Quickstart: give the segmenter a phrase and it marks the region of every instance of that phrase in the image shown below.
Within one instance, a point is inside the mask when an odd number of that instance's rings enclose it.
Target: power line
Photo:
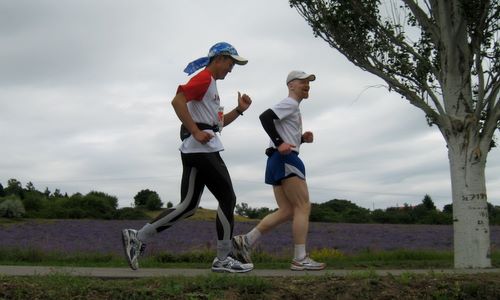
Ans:
[[[320,187],[313,184],[308,183],[308,190],[321,190],[334,192],[336,191],[341,192],[358,193],[376,195],[382,195],[399,196],[418,197],[422,197],[425,195],[413,193],[393,192],[368,191],[348,189],[339,188],[331,187]],[[262,184],[263,182],[252,181],[252,180],[233,179],[233,182],[243,182],[255,184]],[[432,195],[432,197],[437,198],[445,198],[447,199],[451,197],[450,195],[445,196],[443,195]]]
[[[31,182],[36,183],[40,185],[49,184],[79,183],[88,182],[100,182],[141,181],[158,180],[170,178],[178,178],[180,181],[180,175],[162,175],[160,176],[144,176],[122,177],[109,177],[87,178],[80,179],[42,180],[31,180]],[[310,191],[326,191],[334,193],[337,192],[341,192],[365,194],[376,196],[384,196],[382,195],[391,196],[418,197],[423,197],[422,194],[398,192],[392,192],[348,189],[332,187],[321,187],[308,183],[308,187]],[[264,185],[263,181],[234,178],[231,179],[236,183],[245,183],[265,186]],[[433,198],[444,198],[448,199],[452,196],[436,195],[432,195]]]
[[[78,179],[48,180],[32,180],[32,182],[43,184],[71,183],[74,182],[74,183],[83,182],[98,182],[121,181],[133,181],[144,180],[163,179],[173,177],[180,177],[176,175],[166,175],[164,176],[154,176],[132,177],[116,177],[112,178],[108,177],[100,178],[92,178]]]
[[[420,194],[409,193],[391,192],[369,191],[354,190],[337,188],[329,188],[319,187],[309,186],[309,189],[311,189],[333,191],[340,191],[352,193],[358,193],[376,195],[381,195],[400,196],[404,196],[421,197],[424,195]],[[436,195],[432,195],[432,197],[443,198],[450,198],[450,196]]]

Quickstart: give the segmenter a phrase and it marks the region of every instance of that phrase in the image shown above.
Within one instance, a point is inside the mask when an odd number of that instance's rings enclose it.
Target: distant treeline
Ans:
[[[415,206],[405,204],[401,207],[390,207],[386,209],[381,209],[371,210],[357,206],[357,205],[347,200],[334,199],[320,204],[311,203],[311,211],[310,220],[315,222],[354,223],[375,223],[398,224],[452,224],[453,220],[453,211],[452,204],[445,205],[442,211],[438,210],[433,201],[429,195],[425,195],[421,203]],[[247,203],[236,204],[236,213],[243,216],[256,219],[261,219],[268,214],[274,211],[267,208],[250,208]],[[491,225],[500,225],[500,206],[494,206],[488,203],[488,209]]]
[[[117,197],[101,192],[92,191],[84,195],[80,193],[76,193],[70,196],[66,194],[61,193],[59,188],[52,192],[47,188],[42,192],[36,189],[30,181],[24,188],[17,179],[10,179],[4,188],[0,182],[0,217],[13,218],[35,218],[58,219],[82,219],[86,218],[95,219],[147,219],[151,218],[145,212],[149,210],[153,211],[161,209],[164,205],[157,193],[146,189],[138,192],[134,198],[134,207],[118,208],[118,201]],[[173,206],[169,201],[167,207]]]
[[[148,189],[141,190],[134,196],[134,207],[118,208],[118,201],[117,197],[93,190],[85,195],[77,193],[70,196],[62,193],[57,189],[53,192],[46,188],[43,192],[36,189],[30,181],[24,188],[17,179],[9,179],[5,188],[0,182],[0,217],[9,218],[79,219],[87,218],[96,219],[150,219],[146,211],[156,211],[161,209],[165,206],[157,193]],[[421,224],[452,224],[453,220],[452,204],[445,205],[442,211],[438,210],[429,195],[425,195],[421,203],[415,206],[411,206],[406,204],[401,207],[390,207],[386,209],[377,209],[372,211],[358,206],[350,201],[335,199],[320,204],[312,203],[310,220],[314,222],[359,223]],[[254,219],[260,219],[275,210],[267,208],[250,208],[247,203],[236,204],[235,212],[239,215]],[[500,206],[494,206],[488,203],[488,208],[491,225],[500,225]],[[173,203],[167,202],[166,207],[172,207]]]

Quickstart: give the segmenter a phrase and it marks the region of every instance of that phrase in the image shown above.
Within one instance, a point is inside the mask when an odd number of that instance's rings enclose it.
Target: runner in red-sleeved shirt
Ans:
[[[204,187],[208,188],[219,202],[216,221],[217,237],[217,255],[212,264],[212,270],[216,272],[226,272],[239,273],[251,271],[254,265],[250,263],[242,263],[229,255],[232,250],[232,237],[234,222],[234,211],[236,199],[229,173],[219,153],[224,149],[218,134],[224,126],[228,125],[247,110],[251,103],[249,95],[238,93],[238,104],[234,109],[224,114],[217,90],[216,81],[224,79],[236,63],[242,65],[246,64],[247,60],[239,56],[235,48],[228,43],[220,42],[211,47],[208,55],[190,63],[184,71],[190,75],[201,68],[205,67],[185,84],[178,87],[176,95],[172,102],[175,111],[182,123],[180,135],[183,141],[180,147],[183,169],[181,188],[181,202],[176,206],[166,210],[156,218],[139,230],[127,229],[122,230],[122,236],[125,253],[130,266],[134,270],[138,269],[138,257],[144,250],[145,245],[158,233],[170,227],[179,221],[193,215],[198,207]]]

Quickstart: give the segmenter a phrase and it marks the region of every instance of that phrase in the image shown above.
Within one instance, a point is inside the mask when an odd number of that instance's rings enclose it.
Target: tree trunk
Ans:
[[[474,144],[470,143],[474,139],[467,135],[471,133],[466,130],[459,133],[447,141],[450,166],[453,203],[454,239],[454,264],[455,268],[486,268],[491,267],[490,250],[490,238],[489,221],[487,205],[487,196],[485,180],[485,175],[486,157],[489,149],[481,149],[478,143]]]

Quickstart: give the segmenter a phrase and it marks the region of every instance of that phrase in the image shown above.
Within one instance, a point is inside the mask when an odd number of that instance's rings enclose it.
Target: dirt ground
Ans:
[[[344,299],[348,300],[375,299],[493,299],[500,299],[500,274],[477,274],[475,275],[444,275],[434,276],[412,275],[393,277],[395,276],[368,276],[364,275],[360,278],[355,276],[342,277],[302,278],[270,278],[276,288],[267,290],[265,294],[249,294],[244,296],[228,293],[226,299],[268,299]]]
[[[0,276],[0,299],[134,299],[275,299],[322,299],[362,300],[367,299],[462,299],[499,299],[500,293],[500,273],[486,273],[470,275],[451,275],[447,274],[419,275],[411,274],[396,276],[389,275],[381,276],[364,273],[359,275],[337,276],[266,277],[266,286],[250,284],[243,288],[237,285],[221,286],[209,284],[213,288],[202,287],[196,284],[188,284],[174,293],[161,291],[165,282],[158,279],[141,284],[132,284],[144,281],[117,280],[107,279],[103,281],[97,280],[87,283],[74,284],[77,277],[62,277],[61,281],[51,280],[51,286],[39,282],[44,278],[39,278],[40,281],[26,280],[19,276],[15,280]],[[170,283],[170,288],[176,288],[175,284]],[[116,286],[114,282],[122,282]]]

